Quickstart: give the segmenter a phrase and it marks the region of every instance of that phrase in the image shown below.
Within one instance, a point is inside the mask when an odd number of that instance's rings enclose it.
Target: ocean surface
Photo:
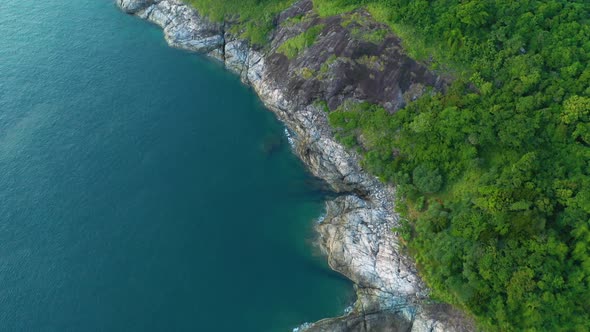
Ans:
[[[223,331],[290,331],[301,323],[341,314],[352,299],[352,285],[327,267],[325,260],[312,245],[314,220],[322,215],[324,195],[291,151],[282,126],[245,85],[213,61],[167,47],[157,27],[119,12],[112,0],[4,0],[0,2],[0,331]]]

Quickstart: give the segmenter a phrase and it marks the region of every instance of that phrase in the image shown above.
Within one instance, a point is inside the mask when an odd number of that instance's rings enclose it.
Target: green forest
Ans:
[[[407,222],[397,230],[403,237],[435,299],[451,303],[472,314],[482,329],[492,331],[590,331],[590,0],[314,0],[314,8],[320,16],[336,15],[363,7],[402,38],[404,46],[411,56],[426,63],[435,71],[453,77],[453,83],[444,94],[431,92],[392,115],[375,104],[347,104],[330,113],[329,119],[342,143],[362,154],[364,168],[398,187],[398,209]],[[250,13],[239,18],[254,43],[263,43],[272,26],[272,17],[292,1],[252,0],[191,0],[198,8],[221,15]]]

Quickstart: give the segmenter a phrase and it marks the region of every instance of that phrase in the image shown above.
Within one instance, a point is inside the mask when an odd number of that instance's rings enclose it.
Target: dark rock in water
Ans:
[[[264,154],[268,156],[270,156],[279,150],[282,146],[284,144],[284,140],[282,136],[270,136],[265,139],[261,145],[261,149]]]

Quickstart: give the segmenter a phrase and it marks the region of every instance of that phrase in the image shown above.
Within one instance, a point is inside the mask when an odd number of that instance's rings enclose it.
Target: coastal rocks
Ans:
[[[143,9],[144,9],[149,6],[155,1],[153,0],[117,0],[117,3],[121,9],[125,12],[129,14],[134,14]]]
[[[243,82],[248,82],[248,69],[250,65],[249,58],[250,60],[250,49],[248,44],[242,41],[236,40],[232,40],[227,42],[223,53],[223,58],[226,68],[240,76]],[[230,40],[231,36],[227,35],[223,37],[227,40]],[[254,77],[253,80],[258,80],[260,77]]]
[[[298,1],[280,15],[269,46],[263,50],[251,48],[248,43],[229,33],[231,23],[212,23],[179,0],[116,0],[122,9],[157,24],[163,28],[166,39],[171,46],[212,56],[220,61],[254,89],[261,99],[287,126],[296,152],[313,174],[327,183],[339,196],[327,202],[326,218],[317,226],[321,247],[326,251],[330,267],[354,281],[358,300],[347,315],[301,326],[297,331],[467,331],[472,329],[462,314],[447,306],[428,305],[428,290],[418,276],[414,263],[404,254],[393,230],[399,223],[394,208],[395,189],[384,184],[363,170],[355,153],[347,150],[336,141],[327,119],[327,110],[333,110],[347,102],[367,101],[381,105],[391,112],[395,112],[409,99],[416,98],[428,88],[444,89],[445,82],[405,55],[396,36],[389,34],[377,39],[362,36],[381,27],[371,22],[366,13],[357,13],[361,23],[353,23],[347,30],[342,17],[320,18],[315,14],[311,0]],[[323,26],[316,43],[290,60],[278,50],[284,42],[316,24]],[[295,16],[306,18],[296,25],[280,24]]]
[[[380,307],[391,307],[406,303],[405,299],[419,298],[424,289],[410,263],[403,260],[404,256],[398,255],[399,249],[391,229],[397,222],[385,206],[380,206],[373,200],[362,199],[353,195],[346,195],[329,202],[325,222],[318,226],[322,239],[323,246],[327,249],[330,266],[345,275],[350,276],[358,287],[373,290],[379,302],[371,305],[364,304],[365,310],[374,310]]]
[[[341,317],[326,319],[302,327],[296,332],[403,332],[435,332],[458,331],[475,331],[474,327],[466,323],[462,317],[449,318],[449,316],[441,317],[437,319],[433,319],[423,312],[416,316],[409,319],[403,312],[392,309],[373,312],[366,312],[359,314],[351,314]]]
[[[199,53],[216,53],[218,57],[225,44],[223,33],[223,28],[221,24],[212,23],[198,15],[195,11],[180,1],[156,0],[117,0],[118,4],[127,12],[152,22],[162,27],[166,41],[173,47],[179,48]]]
[[[408,320],[402,315],[394,311],[379,311],[381,312],[367,313],[360,315],[350,315],[344,318],[325,319],[305,328],[303,331],[310,332],[399,332],[412,331],[412,322]]]

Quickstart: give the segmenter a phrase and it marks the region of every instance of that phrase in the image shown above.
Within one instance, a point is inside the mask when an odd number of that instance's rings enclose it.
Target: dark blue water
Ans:
[[[351,285],[327,268],[322,257],[314,253],[311,244],[313,220],[322,213],[323,198],[285,142],[283,128],[246,87],[212,61],[166,47],[158,28],[119,12],[110,0],[5,0],[0,3],[0,331],[287,331],[303,322],[341,313],[350,300]]]

